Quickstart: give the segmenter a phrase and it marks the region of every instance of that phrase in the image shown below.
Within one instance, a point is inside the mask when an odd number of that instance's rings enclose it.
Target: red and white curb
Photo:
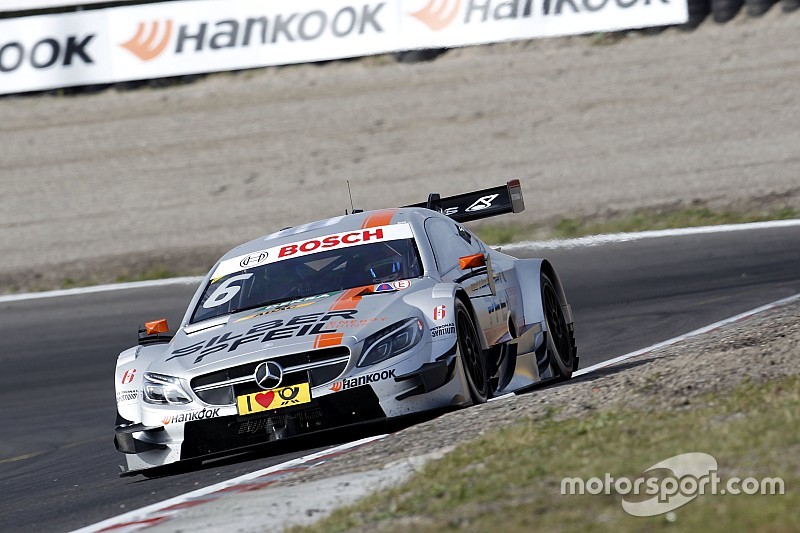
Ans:
[[[285,462],[206,487],[108,519],[75,531],[75,533],[106,532],[127,533],[166,522],[185,509],[205,504],[232,493],[260,490],[273,484],[287,475],[317,466],[332,458],[386,438],[385,434],[354,441]]]

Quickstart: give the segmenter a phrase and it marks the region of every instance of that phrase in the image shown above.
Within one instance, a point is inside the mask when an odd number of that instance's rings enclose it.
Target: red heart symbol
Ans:
[[[269,408],[274,398],[275,394],[272,390],[267,392],[257,394],[255,397],[256,402],[265,408]]]

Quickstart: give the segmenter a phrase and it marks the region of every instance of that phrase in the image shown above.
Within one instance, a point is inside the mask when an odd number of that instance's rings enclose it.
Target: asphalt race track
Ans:
[[[118,478],[119,454],[113,449],[114,397],[112,378],[116,354],[136,341],[137,326],[144,321],[165,316],[176,325],[194,287],[172,286],[0,303],[0,423],[3,431],[0,443],[0,531],[66,531],[325,447],[341,437],[301,441],[302,449],[289,450],[286,445],[208,464],[198,471],[150,480],[140,477]],[[661,341],[749,309],[800,292],[800,227],[791,227],[653,239],[591,247],[554,250],[538,254],[550,257],[561,275],[574,310],[581,362],[584,367]],[[372,428],[377,433],[387,428]]]

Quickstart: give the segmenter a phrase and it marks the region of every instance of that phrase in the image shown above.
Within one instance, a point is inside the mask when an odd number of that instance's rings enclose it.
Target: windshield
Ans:
[[[419,255],[413,238],[365,244],[289,258],[248,269],[241,270],[213,280],[206,288],[191,318],[192,323],[227,314],[290,300],[340,291],[346,289],[396,280],[421,277],[422,271]]]

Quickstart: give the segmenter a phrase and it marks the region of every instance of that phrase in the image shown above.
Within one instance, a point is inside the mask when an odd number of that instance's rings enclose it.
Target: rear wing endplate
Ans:
[[[508,213],[518,213],[523,211],[525,207],[521,189],[520,180],[509,180],[506,185],[486,189],[442,198],[439,194],[431,193],[426,202],[405,206],[410,207],[426,208],[443,213],[458,222],[466,222]]]

